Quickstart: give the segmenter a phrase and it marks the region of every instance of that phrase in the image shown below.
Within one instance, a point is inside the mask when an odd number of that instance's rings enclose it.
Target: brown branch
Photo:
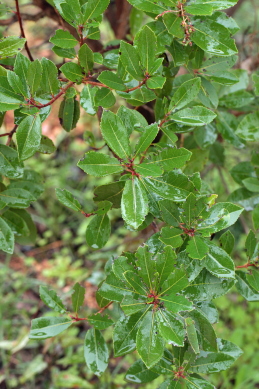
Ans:
[[[26,39],[25,33],[23,27],[20,11],[19,6],[19,0],[15,0],[16,8],[16,13],[18,20],[20,28],[21,34],[22,37]],[[31,61],[33,61],[33,57],[32,56],[29,48],[28,45],[27,40],[25,43],[25,49],[27,53],[30,60]]]
[[[97,311],[95,315],[100,314],[108,308],[113,302],[112,300],[111,302],[109,302],[106,306],[102,307],[98,312]]]
[[[245,268],[247,268],[251,266],[257,267],[256,266],[254,263],[246,263],[245,265],[237,266],[236,265],[236,269]]]
[[[54,98],[47,103],[45,104],[38,104],[32,99],[27,99],[28,103],[39,109],[52,105],[55,101],[65,93],[67,89],[69,89],[74,83],[75,82],[71,81],[63,88],[61,90]]]
[[[15,125],[12,131],[10,131],[10,132],[3,135],[1,136],[8,135],[8,138],[6,142],[6,146],[9,146],[11,142],[12,138],[18,127],[18,125]]]

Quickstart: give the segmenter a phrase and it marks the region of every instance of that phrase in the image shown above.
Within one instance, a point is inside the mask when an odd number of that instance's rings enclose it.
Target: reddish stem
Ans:
[[[236,265],[236,269],[243,268],[247,268],[251,266],[257,267],[256,266],[254,263],[246,263],[245,265],[237,266]]]
[[[12,138],[18,127],[18,125],[15,125],[12,131],[10,131],[9,135],[8,133],[8,138],[6,142],[6,146],[9,146],[11,142]]]
[[[86,213],[83,211],[81,211],[81,212],[84,216],[88,218],[89,217],[95,214],[96,213]]]
[[[79,37],[80,39],[79,43],[80,47],[84,44],[83,29],[84,27],[81,25],[79,25],[78,30]]]
[[[100,309],[95,315],[100,314],[108,308],[113,302],[112,300],[111,302],[110,302],[105,306]]]
[[[23,27],[22,20],[19,7],[19,1],[17,0],[15,0],[16,8],[16,13],[18,20],[20,28],[21,34],[22,37],[26,39],[25,33]],[[34,60],[31,54],[30,50],[28,46],[27,41],[25,43],[25,49],[27,53],[30,60],[31,61],[33,61]]]
[[[63,88],[61,90],[54,98],[47,103],[45,104],[37,104],[33,99],[29,99],[28,102],[29,103],[35,107],[40,109],[51,105],[60,97],[66,92],[66,90],[70,88],[74,83],[75,82],[71,81]]]

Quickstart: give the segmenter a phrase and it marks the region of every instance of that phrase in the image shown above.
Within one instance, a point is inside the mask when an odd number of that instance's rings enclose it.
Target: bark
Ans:
[[[232,7],[228,10],[226,12],[228,16],[232,17],[235,13],[240,7],[244,2],[246,0],[239,0],[239,1],[236,5]]]

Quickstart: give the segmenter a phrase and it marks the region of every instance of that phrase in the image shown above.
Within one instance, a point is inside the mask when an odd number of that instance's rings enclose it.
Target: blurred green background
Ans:
[[[99,379],[86,369],[83,353],[83,341],[85,332],[88,328],[87,323],[81,322],[55,338],[44,341],[29,341],[28,336],[31,319],[44,315],[53,315],[38,298],[39,284],[48,285],[55,290],[69,307],[72,285],[77,282],[86,287],[86,303],[85,314],[97,308],[94,295],[98,284],[102,279],[104,266],[107,260],[113,255],[118,255],[124,250],[132,251],[150,235],[151,231],[147,229],[139,233],[131,232],[125,228],[117,210],[113,210],[110,214],[112,221],[112,235],[108,243],[102,250],[94,251],[85,244],[85,229],[90,220],[71,211],[58,202],[55,195],[55,188],[64,188],[72,192],[82,204],[85,212],[91,211],[93,203],[92,199],[94,186],[109,182],[110,178],[97,179],[85,175],[76,165],[78,161],[90,147],[82,135],[86,131],[92,131],[97,140],[96,147],[102,146],[98,124],[95,119],[83,114],[77,129],[69,135],[61,131],[58,122],[49,118],[44,132],[53,138],[58,150],[52,155],[37,155],[26,162],[26,167],[34,169],[44,177],[45,191],[40,200],[31,207],[30,211],[37,226],[37,232],[33,246],[24,241],[17,245],[13,256],[0,254],[0,389],[46,389],[69,388],[104,389],[136,388],[157,389],[163,378],[161,377],[149,384],[143,385],[128,383],[124,380],[125,372],[137,357],[136,352],[126,357],[112,358],[107,372]],[[215,301],[220,313],[220,322],[215,327],[219,337],[230,340],[243,349],[244,353],[230,370],[212,375],[209,380],[218,388],[227,389],[253,389],[259,387],[259,302],[248,303],[233,289],[229,294]],[[235,18],[241,29],[236,38],[240,52],[239,66],[251,72],[259,66],[258,52],[259,32],[258,24],[259,6],[255,1],[245,0],[235,14]],[[238,162],[249,161],[250,154],[248,149],[240,151],[226,145],[224,166],[219,167],[209,162],[204,169],[203,178],[219,196],[219,202],[227,199],[226,187],[230,193],[238,187],[227,171]],[[47,40],[57,26],[44,17],[36,23],[30,22],[25,24],[30,42],[39,55],[49,56],[55,61]],[[231,230],[236,238],[236,244],[234,258],[237,265],[243,263],[244,255],[243,249],[246,236],[244,231],[251,228],[251,215],[245,211],[243,218]],[[5,34],[20,34],[16,23],[7,28],[0,25],[0,33]],[[112,32],[104,21],[102,34],[107,42],[113,38]],[[112,328],[103,331],[105,338],[111,347]],[[117,318],[116,305],[109,312],[112,317]],[[32,6],[23,0],[24,8],[30,11]],[[7,117],[4,124],[7,128],[12,119]],[[5,0],[8,5],[15,2]],[[58,105],[53,109],[57,114]]]

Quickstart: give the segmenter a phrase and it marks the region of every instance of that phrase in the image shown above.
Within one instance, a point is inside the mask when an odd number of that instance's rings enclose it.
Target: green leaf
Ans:
[[[248,281],[245,273],[241,271],[236,271],[236,278],[237,282],[236,283],[236,287],[239,293],[248,301],[259,301],[259,294],[251,285]]]
[[[109,184],[100,186],[95,189],[94,194],[95,196],[93,200],[97,202],[107,200],[111,202],[112,202],[114,208],[120,208],[121,203],[121,199],[123,191],[125,185],[125,181],[120,181]]]
[[[247,257],[250,259],[252,259],[257,256],[258,252],[258,247],[257,240],[255,234],[252,230],[250,230],[247,236],[245,243],[245,248],[247,253]]]
[[[189,194],[194,188],[192,183],[189,180],[184,174],[172,171],[158,178],[157,177],[153,178],[144,178],[142,181],[145,187],[147,186],[151,191],[156,193],[162,197],[162,198],[167,199],[178,202],[184,201]]]
[[[30,233],[29,229],[25,221],[22,216],[19,215],[16,210],[9,210],[9,209],[2,214],[2,219],[6,222],[13,232],[13,233],[18,235],[19,236],[23,235],[24,236],[28,236]]]
[[[139,31],[134,40],[134,46],[136,47],[139,54],[141,63],[143,67],[148,74],[151,74],[154,63],[154,61],[156,58],[156,36],[154,32],[146,25]]]
[[[23,165],[19,162],[17,151],[13,149],[10,147],[4,145],[0,145],[0,164],[1,174],[7,177],[12,179],[17,178],[19,178],[23,176]]]
[[[259,112],[254,112],[256,113],[250,113],[243,118],[239,124],[236,133],[239,137],[250,142],[257,142],[259,139],[258,125],[259,119]]]
[[[31,95],[33,96],[40,86],[43,71],[42,66],[39,60],[34,60],[36,61],[31,62],[28,68],[27,80]]]
[[[185,7],[186,12],[187,12],[193,15],[211,15],[213,12],[213,7],[209,4],[204,4],[204,2],[201,4],[191,4]]]
[[[77,282],[73,287],[73,293],[71,297],[72,299],[72,304],[74,312],[77,314],[81,307],[83,306],[85,297],[85,288],[83,287]]]
[[[240,357],[243,353],[243,352],[238,346],[231,342],[223,339],[218,338],[217,340],[218,348],[219,351],[229,355],[233,357],[235,360]]]
[[[200,76],[201,80],[201,88],[198,94],[198,97],[202,104],[208,108],[217,108],[218,106],[219,100],[217,92],[215,86],[210,82],[206,79]]]
[[[211,300],[215,298],[219,297],[227,293],[230,288],[234,285],[233,279],[227,279],[223,280],[220,278],[213,275],[205,269],[203,269],[190,286],[189,285],[186,289],[187,296],[191,299],[194,299],[198,301],[202,301]]]
[[[134,291],[134,293],[144,296],[146,296],[147,292],[147,291],[144,286],[142,280],[136,272],[128,270],[123,275],[126,281],[129,285]]]
[[[158,328],[159,332],[163,337],[166,341],[171,342],[175,345],[182,347],[184,344],[185,332],[183,324],[175,315],[171,313],[161,309],[157,313],[156,317],[158,322]]]
[[[129,74],[135,79],[141,81],[143,80],[144,76],[142,68],[140,66],[140,58],[136,48],[129,44],[123,41],[121,41],[120,49],[121,53],[121,58],[120,56],[123,65]]]
[[[161,176],[163,173],[163,171],[159,166],[155,165],[151,165],[144,163],[140,164],[135,167],[135,171],[139,174],[145,177],[152,176],[150,177],[154,177]]]
[[[157,124],[156,123],[146,127],[142,133],[138,142],[135,149],[135,157],[142,153],[143,152],[145,152],[152,142],[156,137],[158,133],[159,129]]]
[[[250,162],[240,162],[230,170],[230,173],[232,177],[238,184],[242,186],[243,184],[243,180],[249,177],[256,177],[255,169],[254,168]]]
[[[41,65],[43,70],[41,82],[40,87],[43,93],[47,93],[53,96],[57,93],[59,92],[60,86],[59,88],[58,74],[58,70],[55,64],[47,58],[43,57],[41,61]]]
[[[198,338],[201,345],[201,348],[205,351],[215,352],[218,351],[217,340],[215,331],[208,319],[203,312],[199,311],[196,309],[188,313],[188,317],[195,321],[194,322],[195,328],[198,335]]]
[[[29,338],[32,339],[45,339],[53,337],[59,334],[65,330],[70,327],[73,322],[71,319],[58,317],[40,317],[42,318],[37,318],[32,320],[30,333]]]
[[[223,72],[228,69],[233,67],[237,61],[238,57],[235,55],[228,57],[221,57],[213,56],[208,59],[204,62],[203,62],[202,66],[199,70],[199,72],[204,72],[206,76],[208,74],[210,75],[217,72]]]
[[[214,276],[228,278],[235,278],[234,264],[230,256],[222,249],[211,242],[212,243],[208,243],[209,249],[209,251],[204,261],[205,266],[209,272],[211,272]]]
[[[177,89],[172,98],[170,102],[169,108],[169,112],[173,112],[182,108],[195,99],[195,98],[198,94],[201,86],[201,79],[199,78],[194,78],[185,82],[178,88]]]
[[[211,209],[206,213],[200,216],[206,220],[201,221],[198,226],[197,231],[201,233],[203,236],[208,237],[213,233],[217,232],[226,228],[234,224],[240,215],[243,211],[242,207],[236,205],[229,202],[223,203],[218,203],[211,207]]]
[[[53,46],[52,49],[53,52],[57,55],[64,58],[74,59],[76,56],[76,51],[73,49],[63,49],[57,46]]]
[[[201,106],[194,106],[194,107],[183,109],[172,115],[170,115],[170,118],[176,122],[186,125],[191,126],[203,126],[208,124],[213,121],[213,120],[217,115],[213,112],[206,108]]]
[[[129,0],[128,2],[132,5],[138,9],[142,10],[149,13],[159,14],[167,10],[167,7],[164,6],[159,4],[155,4],[152,0]]]
[[[189,282],[187,278],[184,270],[182,270],[176,269],[168,278],[163,284],[162,286],[160,295],[164,295],[166,292],[167,296],[169,293],[170,295],[175,294],[181,291],[186,288],[189,284]],[[170,296],[169,303],[170,305],[171,298]],[[176,297],[180,297],[178,296],[173,296]]]
[[[197,334],[194,322],[191,318],[186,318],[185,321],[186,328],[188,339],[193,350],[195,354],[199,354],[200,351],[199,346]]]
[[[116,74],[111,71],[105,70],[107,71],[104,71],[99,75],[98,80],[102,83],[115,90],[123,91],[126,90],[126,86],[124,84],[123,80],[116,75]]]
[[[150,162],[146,161],[146,164],[150,164],[151,165],[155,164],[159,164],[164,170],[169,171],[173,170],[175,168],[182,168],[185,164],[191,157],[192,153],[188,150],[184,148],[178,148],[180,149],[170,147],[162,151],[157,155],[152,156],[152,161]]]
[[[58,296],[55,291],[51,290],[49,290],[47,286],[40,285],[40,299],[50,308],[57,312],[61,313],[66,313],[66,309],[60,298]]]
[[[237,53],[237,49],[234,40],[230,36],[228,29],[222,25],[208,18],[201,17],[193,19],[193,23],[195,30],[193,34],[192,32],[191,38],[194,43],[202,49],[208,53],[220,56],[229,56],[233,55]]]
[[[19,98],[18,94],[16,99],[16,97],[13,97],[4,93],[0,92],[0,111],[4,112],[5,111],[13,110],[17,109],[21,106],[22,102]]]
[[[191,376],[189,376],[189,377],[185,379],[186,383],[187,389],[216,389],[214,385],[213,385],[207,381],[203,379],[198,378]]]
[[[172,313],[177,313],[183,311],[191,311],[193,308],[192,303],[189,301],[183,296],[178,296],[173,293],[168,296],[164,296],[159,299],[164,303],[164,304],[168,311],[169,311]]]
[[[122,315],[115,325],[113,335],[113,342],[115,358],[126,354],[136,349],[136,337],[140,322],[141,322],[147,311],[147,307],[144,311],[136,313],[130,316],[126,316]]]
[[[117,278],[114,274],[115,273],[110,273],[107,277],[105,281],[101,286],[99,290],[100,295],[110,300],[111,301],[116,301],[121,302],[125,296],[132,296],[132,292],[129,287],[126,283],[127,282],[123,282]]]
[[[85,338],[84,345],[84,355],[86,363],[89,369],[95,374],[99,376],[107,369],[108,363],[109,354],[107,345],[100,331],[94,328],[87,331]]]
[[[136,347],[139,354],[141,358],[147,367],[150,368],[156,364],[162,357],[164,350],[164,346],[165,342],[163,338],[158,335],[157,332],[158,328],[156,320],[156,311],[150,311],[146,313],[146,314],[139,327],[136,340]]]
[[[259,192],[259,180],[257,178],[253,177],[248,177],[250,178],[247,178],[242,181],[244,185],[249,191],[254,192]]]
[[[77,211],[81,212],[82,207],[80,203],[76,200],[70,192],[64,189],[63,190],[58,188],[56,190],[56,195],[59,201],[64,205],[73,210],[79,212]]]
[[[136,253],[137,261],[137,265],[139,270],[139,274],[140,276],[148,287],[150,291],[151,290],[153,289],[155,283],[154,276],[155,263],[153,259],[152,253],[149,251],[149,247],[146,245],[139,247]]]
[[[161,253],[156,256],[156,271],[157,271],[159,275],[157,281],[157,289],[160,287],[169,276],[173,271],[174,273],[176,261],[175,263],[176,255],[174,251],[173,251],[171,247],[167,246],[166,248],[165,246],[164,252]]]
[[[49,138],[43,135],[41,137],[41,141],[40,146],[38,150],[39,153],[46,154],[51,154],[55,152],[56,150],[56,148],[52,140]]]
[[[183,22],[179,16],[179,15],[171,13],[167,13],[163,15],[163,20],[166,27],[169,33],[181,39],[184,37],[184,30],[181,23]]]
[[[254,73],[252,76],[253,84],[254,82],[255,93],[258,97],[259,93],[259,75],[258,75]]]
[[[88,84],[89,85],[85,85],[81,93],[80,94],[80,104],[83,109],[89,114],[91,115],[95,115],[97,111],[97,109],[95,106],[95,96],[98,89],[97,87],[92,87]]]
[[[127,131],[123,123],[119,117],[113,113],[109,111],[104,111],[102,116],[101,125],[101,131],[103,136],[105,140],[109,146],[115,153],[117,155],[122,159],[128,159],[131,153]]]
[[[11,57],[15,55],[23,48],[26,41],[26,39],[15,36],[9,36],[1,39],[0,40],[0,59],[6,58],[7,57]]]
[[[55,31],[55,35],[50,38],[50,42],[59,47],[66,49],[70,49],[75,47],[78,43],[77,39],[67,31],[59,29]]]
[[[102,316],[98,313],[99,314],[95,314],[88,316],[87,320],[95,329],[99,330],[103,330],[114,324],[113,320],[109,319],[108,315]]]
[[[111,225],[109,217],[105,214],[100,216],[96,215],[94,216],[88,225],[86,231],[86,241],[88,245],[94,249],[99,249],[103,247],[107,242],[110,237],[111,229]]]
[[[82,69],[78,64],[71,62],[67,62],[69,63],[66,63],[60,67],[60,70],[68,80],[75,82],[81,82],[83,78],[83,74]]]
[[[22,161],[27,159],[31,157],[39,149],[41,140],[41,121],[39,115],[33,116],[28,116],[21,121],[16,132],[16,136],[18,149],[19,159]]]
[[[104,87],[98,89],[95,95],[95,104],[96,106],[100,106],[104,108],[109,108],[113,106],[116,102],[116,99],[113,93],[110,89]]]
[[[209,250],[209,248],[204,239],[198,236],[193,236],[189,241],[186,250],[190,258],[202,260],[205,257]]]
[[[110,0],[89,0],[83,7],[83,24],[84,24],[90,19],[94,19],[100,16],[105,11],[109,4]]]
[[[232,234],[230,230],[227,230],[226,232],[221,235],[219,240],[222,248],[230,255],[232,252],[234,248],[235,242],[235,238],[233,234]]]
[[[123,256],[120,256],[113,261],[112,266],[113,271],[116,276],[121,279],[124,280],[124,273],[129,270],[129,271],[133,271],[134,269],[132,265],[130,263],[127,257]]]
[[[14,72],[10,71],[8,71],[7,76],[8,81],[10,85],[14,91],[16,93],[21,95],[25,97],[27,97],[27,91],[24,87],[22,82],[19,77]]]
[[[35,201],[35,197],[29,192],[26,190],[18,188],[16,188],[11,189],[7,189],[1,192],[0,193],[0,202],[2,202],[7,205],[13,208],[25,208],[29,207],[31,202]]]
[[[0,249],[9,254],[12,254],[14,249],[14,236],[13,232],[11,228],[1,216],[0,219]]]
[[[259,228],[259,205],[257,205],[254,209],[252,213],[253,225],[255,230],[258,230]]]
[[[240,148],[244,147],[244,144],[241,140],[236,134],[235,132],[238,125],[238,122],[235,116],[229,113],[225,112],[218,112],[217,123],[217,127],[218,131],[222,134],[223,138],[225,139],[234,146]]]
[[[148,78],[148,79],[146,84],[148,88],[153,89],[159,89],[163,88],[164,85],[166,81],[166,78],[162,76],[155,76]]]
[[[132,315],[146,308],[147,301],[147,297],[138,294],[133,292],[132,296],[125,296],[125,297],[121,303],[121,307],[123,311],[126,315]],[[131,282],[133,286],[134,283],[132,282]],[[147,294],[147,291],[144,292]],[[130,284],[129,281],[128,284]]]
[[[160,239],[164,244],[172,247],[175,248],[179,247],[183,244],[183,240],[181,236],[183,233],[184,232],[180,229],[179,228],[163,227],[161,231],[161,235]]]
[[[136,383],[145,383],[153,381],[153,380],[159,376],[159,373],[158,373],[153,370],[155,368],[149,369],[147,368],[141,359],[139,359],[131,365],[126,374],[125,379],[128,381]]]
[[[234,357],[233,359],[230,355],[223,353],[210,353],[206,356],[201,356],[196,359],[192,365],[192,371],[196,373],[206,374],[209,373],[213,373],[228,369],[233,363],[234,361]]]
[[[163,200],[159,202],[159,206],[161,210],[163,220],[170,225],[175,227],[179,227],[179,224],[181,221],[180,213],[178,208],[177,205],[173,202],[169,200]]]
[[[259,294],[259,270],[256,268],[252,267],[250,268],[250,272],[251,273],[247,274],[247,280],[251,287],[254,288]]]
[[[94,56],[93,52],[85,42],[80,48],[78,52],[78,56],[80,64],[81,67],[85,70],[86,74],[87,74],[92,71],[94,64]]]
[[[143,222],[145,218],[148,213],[148,200],[146,192],[138,178],[132,176],[132,179],[126,181],[126,182],[122,197],[121,208],[122,216],[126,223],[130,225],[134,229],[138,228]]]
[[[91,152],[86,153],[84,159],[78,162],[78,166],[85,172],[94,176],[101,177],[106,176],[112,174],[119,173],[123,171],[123,169],[121,165],[117,159],[101,153],[98,153],[94,151],[89,151]]]
[[[118,109],[117,115],[122,121],[127,130],[128,134],[129,137],[133,131],[134,130],[138,131],[141,129],[142,133],[142,129],[148,126],[148,124],[146,120],[143,115],[141,115],[138,111],[130,109],[124,106],[120,106],[119,111]]]

